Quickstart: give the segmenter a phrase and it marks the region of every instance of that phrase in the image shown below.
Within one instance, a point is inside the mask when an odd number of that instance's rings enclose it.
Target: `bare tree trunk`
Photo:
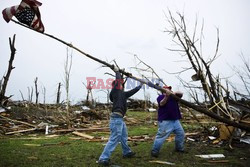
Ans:
[[[5,94],[7,86],[10,76],[11,72],[15,67],[13,67],[13,63],[16,51],[14,44],[15,46],[15,36],[14,34],[12,41],[11,38],[9,38],[9,42],[11,54],[10,56],[8,68],[6,75],[3,78],[4,80],[2,84],[1,83],[0,99],[1,105],[2,103],[5,99],[8,99],[12,96],[8,97],[5,97]]]
[[[32,103],[33,95],[33,87],[31,87],[31,91],[29,87],[28,86],[28,100],[31,104]]]
[[[219,31],[217,28],[217,41],[214,56],[206,61],[205,60],[202,54],[202,50],[203,28],[203,23],[201,29],[201,35],[198,37],[196,37],[196,32],[197,22],[196,20],[194,32],[191,36],[187,33],[189,32],[186,25],[184,15],[177,13],[178,19],[175,19],[170,11],[169,12],[168,21],[171,27],[167,32],[173,35],[173,40],[179,48],[177,49],[171,49],[171,51],[175,51],[180,53],[184,56],[187,57],[191,65],[191,68],[185,68],[188,70],[192,69],[195,71],[195,75],[192,76],[193,81],[200,81],[200,85],[202,86],[203,90],[209,98],[209,103],[208,107],[210,107],[209,111],[211,111],[217,115],[222,117],[226,119],[235,120],[239,120],[233,117],[228,106],[228,99],[225,99],[225,97],[229,97],[228,92],[222,85],[219,76],[215,78],[210,69],[212,63],[218,56],[218,52],[220,39],[219,38]],[[223,97],[225,93],[227,96]],[[200,47],[198,44],[196,43],[200,43]]]
[[[37,86],[38,77],[36,77],[34,81],[35,85],[35,91],[36,99],[35,104],[38,104],[38,100],[39,94]]]
[[[2,89],[2,83],[3,79],[1,79],[0,82],[0,93]]]
[[[70,117],[70,113],[69,108],[70,104],[69,95],[70,77],[70,75],[72,64],[72,52],[71,55],[69,56],[68,49],[67,47],[67,54],[66,61],[64,67],[65,76],[64,80],[65,78],[65,82],[66,98],[66,106],[67,116],[67,120],[68,128],[71,128]],[[70,61],[69,58],[69,57],[70,57]]]
[[[90,105],[89,98],[89,93],[90,95],[89,89],[87,89],[87,93],[85,105],[88,106]]]
[[[111,90],[107,89],[107,103],[109,106],[110,101],[109,94],[110,96],[110,91]]]
[[[59,104],[60,103],[61,91],[61,83],[59,83],[58,86],[57,95],[56,104]]]
[[[144,97],[144,106],[143,107],[145,111],[147,108],[147,102],[148,100],[146,95],[146,91],[147,90],[143,89]]]
[[[47,103],[46,102],[46,89],[43,85],[42,91],[43,97],[43,104]]]
[[[87,106],[93,107],[91,106],[95,103],[94,102],[92,91],[92,88],[95,83],[94,81],[92,84],[91,80],[88,84],[87,82],[87,86],[84,82],[83,84],[86,88],[87,90],[87,92],[85,104]]]
[[[22,100],[25,101],[23,94],[20,90],[19,91],[21,95]]]

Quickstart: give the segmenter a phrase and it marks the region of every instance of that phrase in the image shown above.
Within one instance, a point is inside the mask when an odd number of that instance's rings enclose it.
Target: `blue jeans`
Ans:
[[[155,138],[152,150],[152,152],[157,153],[160,151],[161,147],[164,142],[169,136],[172,132],[175,134],[175,149],[181,151],[185,150],[184,149],[184,143],[185,133],[179,120],[166,120],[162,121],[158,121],[158,131]]]
[[[108,141],[100,157],[99,156],[99,160],[109,160],[112,152],[114,151],[118,143],[120,142],[122,147],[122,151],[123,155],[125,155],[131,152],[131,150],[128,145],[127,142],[128,135],[127,130],[127,128],[125,122],[124,123],[123,118],[118,116],[119,117],[111,117],[110,120],[110,129],[111,133]]]

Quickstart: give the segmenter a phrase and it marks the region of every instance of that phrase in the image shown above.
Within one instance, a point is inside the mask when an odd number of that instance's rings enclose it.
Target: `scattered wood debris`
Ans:
[[[22,133],[31,134],[43,133],[49,136],[59,134],[71,133],[80,137],[71,137],[71,139],[78,140],[83,140],[91,142],[104,142],[108,140],[108,136],[110,132],[109,125],[110,105],[103,105],[98,104],[95,109],[81,105],[77,106],[71,106],[70,119],[72,127],[68,129],[64,105],[52,105],[34,104],[26,102],[21,102],[19,103],[9,103],[13,104],[0,113],[0,135],[22,135]],[[182,122],[187,123],[198,123],[195,125],[201,125],[206,126],[213,125],[214,127],[205,132],[199,131],[201,132],[186,133],[186,142],[204,142],[216,144],[220,144],[224,140],[229,140],[233,137],[237,136],[237,141],[247,143],[249,142],[248,138],[249,134],[244,131],[238,132],[239,130],[215,121],[203,114],[196,112],[192,112],[195,114],[196,120],[194,120],[187,108],[182,107],[181,108],[183,114],[183,118]],[[148,116],[142,119],[135,117],[124,116],[124,119],[127,125],[130,126],[149,124],[157,126],[157,117],[149,113]],[[134,142],[154,141],[154,135],[147,135],[129,136],[127,141]],[[136,108],[143,103],[134,100],[130,100]],[[93,135],[93,132],[109,133],[103,136],[98,135]],[[169,142],[173,142],[176,137],[172,136],[167,139]],[[248,122],[248,118],[243,120]],[[236,135],[235,133],[240,133]]]
[[[80,132],[78,131],[85,132],[94,132],[98,131],[101,132],[105,132],[109,131],[109,127],[102,127],[98,128],[78,128],[66,129],[62,129],[54,130],[50,133],[64,133],[76,131]]]
[[[40,144],[32,144],[28,143],[23,145],[27,146],[36,147],[40,147],[42,145]]]
[[[222,154],[209,154],[205,155],[194,155],[201,158],[210,159],[220,158],[224,158],[226,157]]]
[[[151,163],[163,164],[170,165],[175,165],[175,163],[165,161],[155,160],[153,161],[148,161]]]
[[[80,132],[75,131],[71,133],[73,134],[87,139],[92,139],[95,137],[84,133],[80,133]]]
[[[33,128],[29,129],[21,130],[10,132],[4,133],[7,135],[9,135],[19,133],[28,132],[37,130],[37,128]]]
[[[227,126],[223,124],[219,126],[219,131],[220,139],[223,140],[227,140],[232,136],[234,129],[235,128],[231,126]]]

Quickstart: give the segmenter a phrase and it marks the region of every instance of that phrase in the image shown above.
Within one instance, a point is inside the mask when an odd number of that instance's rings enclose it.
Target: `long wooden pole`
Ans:
[[[250,131],[250,127],[249,125],[240,123],[220,116],[212,112],[205,108],[203,108],[199,106],[184,100],[173,94],[170,95],[184,105],[202,113],[212,118],[225,123],[232,126],[242,129],[247,130],[245,131]],[[106,66],[111,68],[112,70],[114,67],[114,65],[112,65],[95,57],[88,54],[84,52],[78,48],[74,46],[73,45],[73,44],[66,42],[52,35],[45,33],[39,32],[19,22],[12,19],[10,20],[13,21],[13,22],[27,28],[54,39],[76,50],[87,57]],[[165,92],[167,91],[158,85],[152,83],[152,82],[141,79],[134,76],[130,73],[126,72],[122,70],[119,70],[119,72],[130,78],[131,78],[140,82],[148,85],[148,86],[161,91]]]

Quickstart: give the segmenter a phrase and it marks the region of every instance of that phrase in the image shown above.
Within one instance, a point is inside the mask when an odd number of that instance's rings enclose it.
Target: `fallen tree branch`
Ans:
[[[242,129],[247,130],[245,131],[250,131],[250,126],[234,121],[227,119],[216,114],[212,112],[205,108],[202,108],[192,103],[186,101],[174,95],[172,95],[175,99],[179,99],[179,102],[186,106],[191,108],[202,113],[203,113],[212,118],[225,123],[232,126]]]
[[[225,123],[232,126],[249,131],[250,131],[250,126],[231,120],[224,118],[212,112],[205,108],[200,107],[194,104],[179,98],[179,97],[173,94],[171,94],[172,97],[177,100],[181,103],[188,107],[192,108],[197,111],[207,115],[212,118]],[[12,19],[13,22],[22,26],[28,28],[41,34],[47,36],[56,40],[76,50],[87,57],[108,67],[112,69],[114,68],[114,65],[112,65],[95,57],[88,54],[84,52],[78,48],[74,46],[70,43],[68,43],[52,35],[46,33],[42,33],[35,30],[27,26]],[[120,69],[119,72],[132,79],[136,80],[140,82],[148,85],[148,86],[161,91],[165,92],[168,91],[159,86],[152,83],[152,82],[141,79],[134,76],[130,73],[124,71]]]
[[[35,125],[33,125],[29,123],[21,121],[11,119],[0,115],[0,117],[6,120],[8,120],[14,122],[20,123],[26,125],[36,128],[38,127]]]

